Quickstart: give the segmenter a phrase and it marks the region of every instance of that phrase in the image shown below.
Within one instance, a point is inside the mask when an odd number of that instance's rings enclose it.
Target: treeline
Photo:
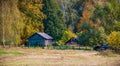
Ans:
[[[0,0],[0,40],[1,44],[6,44],[15,45],[17,46],[26,42],[27,42],[27,38],[36,32],[44,32],[50,35],[54,38],[54,41],[59,43],[62,44],[71,38],[74,37],[78,39],[78,43],[81,45],[88,46],[93,46],[97,45],[101,43],[105,43],[109,44],[114,48],[120,48],[120,40],[118,36],[120,35],[119,30],[120,32],[120,4],[118,0],[74,0]],[[114,38],[115,39],[110,39],[110,38]]]
[[[98,44],[102,44],[104,43],[109,44],[109,46],[116,49],[120,49],[120,42],[119,35],[120,35],[119,33],[120,29],[119,31],[120,27],[119,28],[120,24],[120,2],[117,0],[103,0],[99,1],[99,0],[98,1],[94,0],[90,0],[86,1],[86,2],[84,6],[84,9],[82,14],[82,18],[81,19],[79,23],[78,21],[77,28],[77,29],[80,34],[78,35],[79,41],[79,43],[84,45],[87,46],[94,46]]]

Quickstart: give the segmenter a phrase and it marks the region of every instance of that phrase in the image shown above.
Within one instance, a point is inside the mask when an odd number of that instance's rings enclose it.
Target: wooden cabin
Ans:
[[[34,46],[38,46],[47,47],[48,45],[52,45],[52,42],[53,38],[47,34],[43,32],[41,32],[43,33],[39,32],[34,34],[28,38],[28,46],[30,47]]]

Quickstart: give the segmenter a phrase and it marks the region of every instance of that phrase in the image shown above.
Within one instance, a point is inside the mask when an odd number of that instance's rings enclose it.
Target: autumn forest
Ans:
[[[119,0],[0,0],[0,44],[3,45],[9,45],[18,46],[23,43],[26,43],[28,38],[29,37],[33,34],[37,32],[44,32],[48,34],[54,38],[54,42],[56,42],[62,45],[71,38],[73,37],[78,39],[78,43],[84,46],[89,46],[93,47],[100,44],[101,42],[107,44],[113,48],[118,49],[120,49],[120,4]]]

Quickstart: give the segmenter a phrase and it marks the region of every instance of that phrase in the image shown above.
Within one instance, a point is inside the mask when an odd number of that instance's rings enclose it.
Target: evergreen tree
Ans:
[[[42,10],[43,10],[43,11],[46,15],[46,19],[44,21],[44,27],[45,27],[44,31],[48,34],[52,36],[55,40],[57,40],[61,39],[62,36],[65,29],[66,29],[64,21],[63,15],[56,1],[57,0],[43,0],[43,2],[44,6]]]

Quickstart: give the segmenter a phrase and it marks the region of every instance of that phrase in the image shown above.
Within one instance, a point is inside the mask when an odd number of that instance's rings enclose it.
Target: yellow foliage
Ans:
[[[4,41],[5,39],[5,44],[16,45],[14,44],[19,45],[21,40],[20,37],[21,39],[20,35],[23,29],[24,25],[22,24],[24,24],[21,18],[22,18],[21,15],[20,11],[19,11],[17,6],[18,2],[18,0],[0,0],[1,4],[0,2],[0,5],[3,5],[1,6],[0,7],[2,11],[0,11],[0,14],[4,16],[2,17],[0,17],[0,21],[2,19],[1,23],[3,22],[4,22],[4,32],[6,33],[3,34],[3,32],[2,28],[3,28],[2,24],[1,24],[0,29],[0,42],[3,42],[1,41],[2,37],[4,35]]]
[[[34,33],[39,32],[43,32],[44,31],[44,27],[43,22],[42,22],[45,17],[45,15],[41,10],[43,6],[42,1],[43,0],[30,0],[22,1],[24,0],[19,0],[18,3],[18,7],[22,14],[23,18],[24,26],[23,27],[23,31],[22,29],[20,36],[21,34],[21,38],[24,42],[24,40],[28,40],[26,39]]]
[[[72,38],[76,38],[77,37],[76,34],[72,33],[74,32],[69,31],[65,31],[60,41],[58,41],[62,44],[66,42],[67,41]]]
[[[120,49],[120,32],[115,32],[115,31],[111,33],[107,38],[107,39],[109,46],[110,46],[116,49]]]

